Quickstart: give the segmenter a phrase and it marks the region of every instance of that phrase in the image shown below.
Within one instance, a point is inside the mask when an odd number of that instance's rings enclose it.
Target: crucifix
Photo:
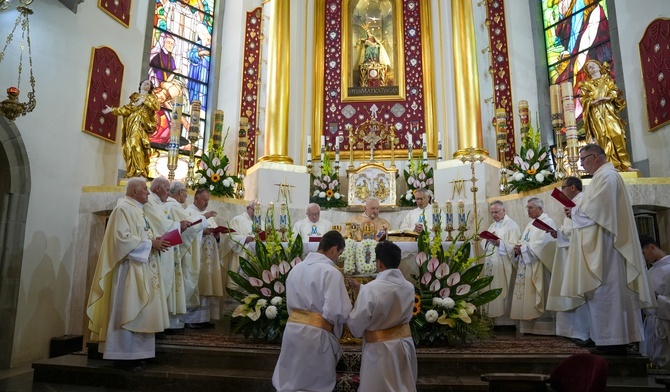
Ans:
[[[279,184],[275,184],[273,185],[278,186],[278,194],[277,199],[278,201],[285,200],[289,205],[291,202],[291,189],[289,189],[294,187],[293,185],[287,184],[286,179],[284,179],[283,183]]]

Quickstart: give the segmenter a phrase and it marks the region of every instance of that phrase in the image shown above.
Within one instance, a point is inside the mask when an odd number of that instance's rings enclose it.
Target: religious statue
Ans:
[[[381,86],[389,85],[390,80],[388,80],[387,75],[392,65],[390,58],[382,42],[378,40],[373,33],[372,29],[367,22],[360,27],[365,31],[366,37],[360,38],[358,43],[359,47],[358,52],[358,66],[361,78],[360,83],[362,87]]]
[[[619,117],[619,113],[625,106],[625,100],[621,97],[622,93],[610,76],[610,69],[607,63],[602,64],[595,60],[590,60],[585,64],[590,78],[578,84],[581,94],[581,102],[583,109],[583,119],[588,143],[596,143],[602,147],[606,154],[609,161],[620,171],[635,171],[631,166],[630,157],[626,149],[625,122]]]
[[[133,93],[130,97],[130,103],[118,108],[113,108],[106,106],[102,111],[103,114],[111,113],[117,116],[123,116],[122,147],[122,152],[126,165],[126,178],[139,177],[148,178],[148,171],[151,149],[149,137],[156,129],[157,122],[156,111],[160,108],[156,97],[152,94],[153,86],[150,80],[143,80],[140,85],[138,93]]]

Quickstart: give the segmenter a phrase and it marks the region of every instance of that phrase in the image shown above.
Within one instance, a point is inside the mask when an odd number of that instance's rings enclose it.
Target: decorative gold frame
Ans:
[[[393,36],[394,42],[394,51],[393,55],[396,67],[395,74],[396,85],[398,86],[398,94],[388,95],[377,95],[349,96],[349,89],[353,83],[351,75],[348,69],[351,64],[351,56],[352,44],[351,39],[346,39],[343,37],[350,37],[352,30],[352,22],[348,15],[350,6],[352,2],[361,0],[343,0],[341,7],[341,22],[342,26],[341,43],[341,73],[342,77],[341,90],[341,98],[343,102],[372,101],[380,101],[405,100],[405,74],[404,41],[403,13],[402,0],[389,0],[394,6],[394,16],[393,14],[394,26]]]
[[[422,2],[420,8],[423,75],[424,121],[427,138],[427,148],[429,157],[437,157],[437,141],[436,104],[434,95],[435,87],[434,69],[432,56],[433,50],[432,39],[431,2]],[[314,22],[314,79],[313,87],[314,91],[313,98],[313,126],[311,131],[312,159],[318,159],[321,148],[320,138],[324,120],[323,107],[324,102],[325,58],[325,23],[326,1],[317,1],[315,5]],[[366,160],[367,151],[354,151],[354,160]],[[390,159],[390,150],[380,150],[380,159]],[[409,155],[406,149],[404,152],[396,154],[396,158],[405,158]],[[349,160],[349,151],[341,151],[341,157]],[[369,101],[377,101],[376,97],[367,97]],[[395,100],[404,100],[405,98],[395,98]],[[326,153],[335,156],[332,152]]]

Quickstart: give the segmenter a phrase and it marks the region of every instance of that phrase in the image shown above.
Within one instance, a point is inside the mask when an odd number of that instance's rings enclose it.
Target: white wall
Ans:
[[[100,10],[94,0],[80,4],[76,15],[56,1],[35,1],[32,6],[34,13],[30,18],[30,27],[36,90],[37,107],[33,112],[17,120],[16,125],[20,131],[29,157],[32,186],[26,225],[25,246],[18,300],[18,307],[12,358],[12,367],[48,356],[49,339],[67,333],[70,327],[68,314],[75,266],[74,247],[81,190],[84,185],[111,185],[115,183],[118,170],[124,167],[119,144],[113,144],[81,132],[92,47],[107,45],[115,49],[125,66],[122,96],[123,102],[136,88],[139,81],[147,12],[145,2],[133,2],[131,29],[125,28]],[[18,33],[0,66],[0,86],[16,85],[14,69],[18,63]],[[6,37],[18,13],[14,10],[0,13],[0,36]],[[21,101],[30,89],[26,61],[22,76]]]

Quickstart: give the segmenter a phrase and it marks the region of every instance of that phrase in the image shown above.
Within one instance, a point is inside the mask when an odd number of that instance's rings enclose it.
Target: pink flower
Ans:
[[[315,179],[313,184],[315,185],[313,186],[319,187],[321,184],[319,180],[317,179]]]
[[[425,180],[426,177],[424,173],[422,172],[420,172],[418,178],[419,176],[419,180],[423,180],[421,181]]]
[[[464,295],[470,292],[471,287],[469,286],[471,285],[464,284],[459,286],[458,286],[456,290],[457,295]]]
[[[325,183],[321,183],[320,188],[321,186],[322,191],[323,190],[327,189],[327,185]]]
[[[248,280],[251,285],[255,287],[262,287],[264,283],[260,279],[253,277],[249,277]]]
[[[272,294],[271,290],[268,288],[264,287],[260,289],[262,295],[266,297],[270,297]]]
[[[441,297],[442,298],[448,298],[450,294],[450,289],[447,287],[441,290],[439,294]]]
[[[430,178],[426,180],[426,184],[428,185],[432,185],[434,182],[433,178]]]
[[[439,264],[439,262],[437,258],[433,257],[429,260],[428,265],[428,271],[432,273],[433,272],[438,268]]]
[[[408,177],[407,181],[409,184],[413,184],[415,181],[414,177],[413,176],[409,176],[411,177]]]
[[[432,274],[430,272],[426,272],[421,278],[421,283],[425,285],[428,285],[432,278]]]
[[[272,282],[274,279],[271,272],[268,270],[264,270],[262,273],[262,278],[264,282],[268,284]]]
[[[278,278],[280,273],[279,266],[274,264],[273,264],[270,269],[270,271],[275,280],[277,278]]]
[[[334,180],[332,183],[334,187],[338,186],[339,183],[338,180]]]
[[[281,294],[285,291],[285,287],[281,282],[277,281],[274,285],[274,289],[276,293]]]
[[[330,183],[328,186],[328,187],[330,190],[334,190],[335,187],[333,183]]]
[[[285,261],[282,261],[279,265],[279,272],[283,275],[287,274],[290,270],[291,269],[291,265]]]
[[[460,274],[457,272],[447,278],[447,282],[448,286],[452,287],[458,283],[459,281],[460,283]]]
[[[416,255],[415,259],[418,266],[420,267],[426,262],[427,258],[427,256],[425,252],[420,252],[420,253]]]
[[[441,286],[440,283],[440,281],[436,279],[436,280],[433,281],[430,286],[430,290],[433,292],[435,292],[439,290]]]
[[[435,274],[436,278],[440,279],[445,276],[449,274],[449,265],[446,263],[442,263],[437,269],[435,272]]]
[[[292,268],[293,267],[302,261],[300,257],[295,257],[291,262],[290,264]]]

